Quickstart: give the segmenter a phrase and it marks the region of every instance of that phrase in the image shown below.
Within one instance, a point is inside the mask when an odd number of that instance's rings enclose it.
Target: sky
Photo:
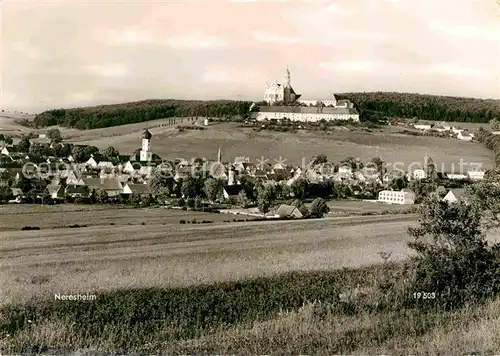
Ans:
[[[290,68],[293,88],[305,99],[327,99],[334,93],[353,91],[396,91],[500,99],[500,2],[496,0],[345,0],[330,1],[314,0],[237,1],[219,0],[145,1],[3,0],[1,4],[1,108],[34,113],[53,108],[83,106],[151,99],[215,99],[262,100],[265,82],[275,79],[283,83],[286,67]]]

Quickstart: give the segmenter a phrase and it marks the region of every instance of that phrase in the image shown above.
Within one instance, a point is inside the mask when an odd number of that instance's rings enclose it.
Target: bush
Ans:
[[[435,293],[437,299],[435,304],[448,309],[459,307],[469,302],[476,302],[495,295],[500,292],[500,243],[489,246],[481,227],[483,211],[474,206],[461,201],[454,203],[444,202],[436,198],[425,200],[420,209],[421,218],[419,227],[409,229],[409,233],[415,240],[409,243],[409,247],[415,250],[418,254],[414,259],[415,265],[415,275],[411,282],[411,289],[416,292],[429,293]]]
[[[182,224],[186,224],[186,221],[182,219],[178,221],[180,222],[178,223]]]
[[[40,227],[34,226],[25,226],[20,229],[23,231],[36,230],[40,230]]]

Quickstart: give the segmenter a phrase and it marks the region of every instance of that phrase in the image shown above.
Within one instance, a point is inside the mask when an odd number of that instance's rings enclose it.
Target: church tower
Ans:
[[[289,69],[287,66],[285,77],[285,87],[287,88],[291,88],[291,74]]]
[[[152,135],[146,128],[142,136],[142,145],[140,153],[140,161],[143,162],[150,162],[152,159],[152,153],[150,150],[150,142]]]

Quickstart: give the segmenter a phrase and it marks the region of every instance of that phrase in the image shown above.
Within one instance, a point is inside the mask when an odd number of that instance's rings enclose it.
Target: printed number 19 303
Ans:
[[[417,292],[413,293],[413,298],[416,299],[435,299],[436,297],[436,293],[434,292]]]

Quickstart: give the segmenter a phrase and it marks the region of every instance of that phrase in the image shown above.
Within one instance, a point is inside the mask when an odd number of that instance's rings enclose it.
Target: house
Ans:
[[[413,178],[417,180],[421,180],[427,178],[427,175],[425,170],[423,169],[415,169],[413,172]]]
[[[129,183],[124,186],[123,190],[123,194],[131,194],[135,193],[140,195],[149,194],[150,194],[150,192],[149,188],[150,188],[149,184],[135,184]]]
[[[468,179],[468,175],[460,174],[446,173],[448,179],[453,180],[461,180]]]
[[[278,215],[280,219],[281,218],[295,218],[299,219],[304,217],[303,213],[296,207],[291,205],[283,204],[281,204],[276,211],[276,215]]]
[[[453,126],[451,129],[451,130],[453,134],[457,134],[457,135],[462,131],[464,130],[458,126]]]
[[[413,126],[415,129],[422,130],[429,130],[433,127],[432,126],[431,124],[426,124],[422,122],[418,122],[420,123],[413,124]]]
[[[65,195],[65,188],[60,185],[55,185],[49,184],[51,185],[47,185],[46,190],[52,199],[64,199]]]
[[[485,177],[485,171],[481,171],[477,170],[475,171],[468,171],[467,174],[468,178],[472,180],[483,180]]]
[[[91,167],[93,168],[97,168],[98,166],[98,165],[92,154],[91,156],[85,163],[86,165]]]
[[[449,129],[448,127],[448,129],[441,125],[442,124],[437,124],[432,126],[432,130],[436,131],[441,133],[442,132],[448,131]]]
[[[114,167],[113,163],[109,161],[100,161],[97,166],[97,168],[104,169],[113,169]]]
[[[89,189],[87,186],[83,185],[67,185],[65,189],[65,195],[73,198],[80,197],[88,197],[89,193]]]
[[[130,160],[127,162],[126,162],[122,169],[122,170],[124,173],[133,174],[135,171],[135,169],[133,165]]]
[[[465,189],[461,188],[457,188],[459,189],[450,189],[443,199],[441,200],[446,201],[452,203],[456,202],[460,200],[464,200],[465,196]]]
[[[457,134],[457,138],[460,140],[467,141],[472,141],[473,138],[470,133],[464,130],[462,130]]]
[[[69,171],[66,178],[66,184],[69,185],[83,185],[85,184],[83,180],[77,176],[77,174],[73,171]]]
[[[441,122],[437,125],[439,125],[444,128],[444,129],[448,131],[451,130],[451,126],[446,122],[442,121],[444,122]]]
[[[400,191],[384,190],[379,192],[378,201],[393,204],[414,204],[415,199],[415,195],[409,188],[405,188]]]
[[[243,191],[243,186],[241,185],[225,185],[223,188],[223,196],[225,200],[226,200],[237,197],[240,192]]]
[[[9,157],[13,154],[17,153],[17,150],[13,147],[4,147],[0,150],[0,154],[2,155],[9,156]]]
[[[119,179],[113,178],[86,178],[88,179],[83,179],[84,183],[88,187],[89,191],[96,190],[102,190],[106,191],[109,197],[113,197],[119,195],[123,192],[123,187]]]

